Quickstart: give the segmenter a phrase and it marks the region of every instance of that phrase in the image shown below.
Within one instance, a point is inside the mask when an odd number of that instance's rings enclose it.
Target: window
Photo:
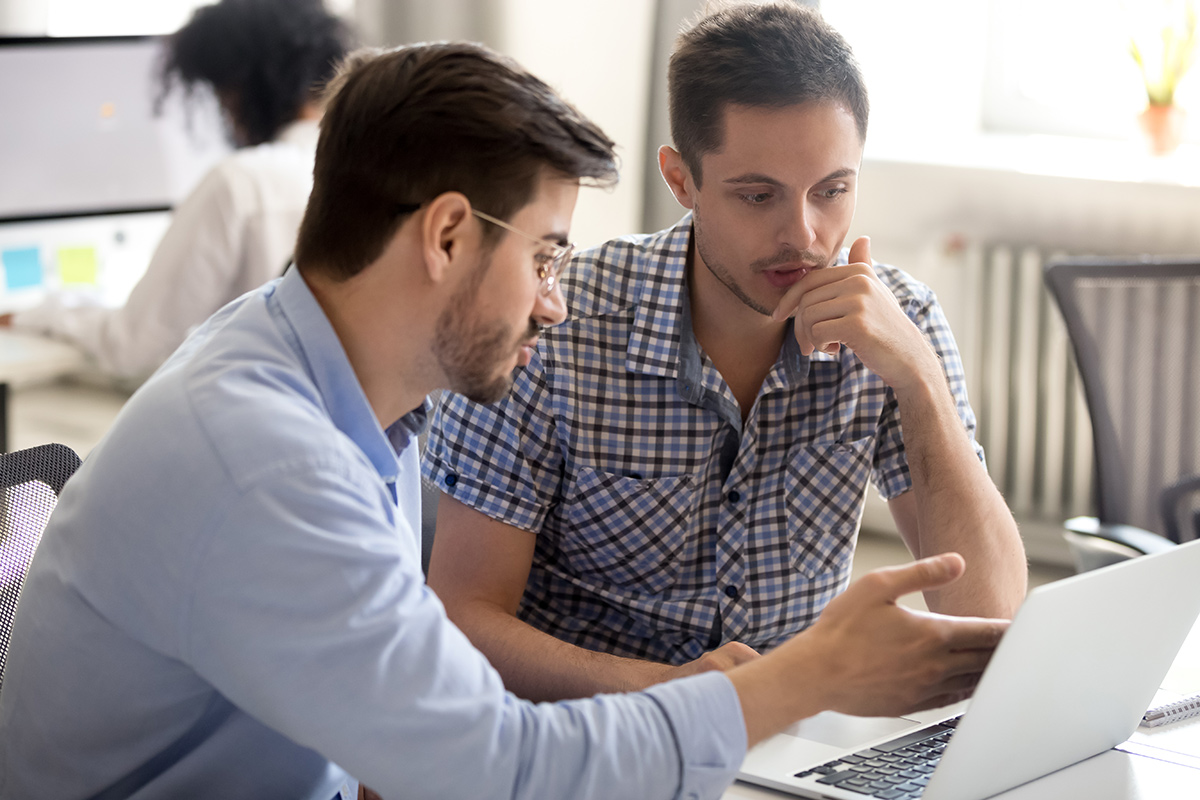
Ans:
[[[1146,95],[1136,61],[1129,50],[1134,35],[1151,60],[1161,52],[1162,38],[1157,27],[1160,19],[1174,17],[1182,21],[1186,4],[1180,0],[993,0],[991,7],[981,125],[986,130],[1127,139],[1135,130],[1136,116],[1146,104]],[[1180,102],[1200,110],[1193,87],[1182,84]]]
[[[47,33],[51,36],[86,36],[149,35],[170,33],[182,26],[190,17],[195,8],[209,3],[213,0],[107,0],[103,3],[92,0],[49,0],[47,12]]]
[[[881,134],[899,137],[916,135],[968,135],[986,132],[1041,134],[1129,139],[1137,136],[1136,116],[1147,102],[1138,66],[1130,54],[1131,35],[1153,48],[1163,15],[1183,20],[1190,0],[990,0],[986,3],[951,0],[821,0],[823,15],[848,38],[861,62],[871,91],[873,136]],[[1200,118],[1200,69],[1198,65],[1180,84],[1176,101]]]

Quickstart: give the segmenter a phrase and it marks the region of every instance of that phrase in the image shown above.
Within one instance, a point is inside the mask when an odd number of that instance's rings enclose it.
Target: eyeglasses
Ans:
[[[536,269],[540,282],[539,291],[542,296],[548,296],[552,293],[560,275],[573,253],[575,247],[573,243],[563,245],[534,236],[486,213],[472,209],[472,214],[481,219],[527,239],[540,245],[549,245],[554,251],[553,256],[542,252],[535,255]]]

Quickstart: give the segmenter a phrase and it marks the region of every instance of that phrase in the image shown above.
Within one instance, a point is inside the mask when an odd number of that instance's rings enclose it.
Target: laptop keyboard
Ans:
[[[944,750],[960,718],[955,717],[898,738],[829,762],[803,772],[796,773],[796,777],[818,776],[817,783],[884,800],[910,800],[920,797]]]

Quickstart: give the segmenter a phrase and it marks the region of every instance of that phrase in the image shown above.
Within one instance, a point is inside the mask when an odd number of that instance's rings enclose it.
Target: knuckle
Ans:
[[[882,591],[886,589],[888,585],[887,577],[883,573],[877,572],[870,572],[859,579],[859,583],[866,589],[872,591]]]

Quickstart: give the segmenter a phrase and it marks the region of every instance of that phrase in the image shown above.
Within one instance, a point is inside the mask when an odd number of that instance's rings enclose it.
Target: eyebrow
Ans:
[[[783,182],[764,173],[747,173],[727,179],[723,183],[735,185],[762,184],[779,187],[784,187]],[[836,170],[823,178],[819,182],[842,179],[855,176],[858,172],[850,166]]]

